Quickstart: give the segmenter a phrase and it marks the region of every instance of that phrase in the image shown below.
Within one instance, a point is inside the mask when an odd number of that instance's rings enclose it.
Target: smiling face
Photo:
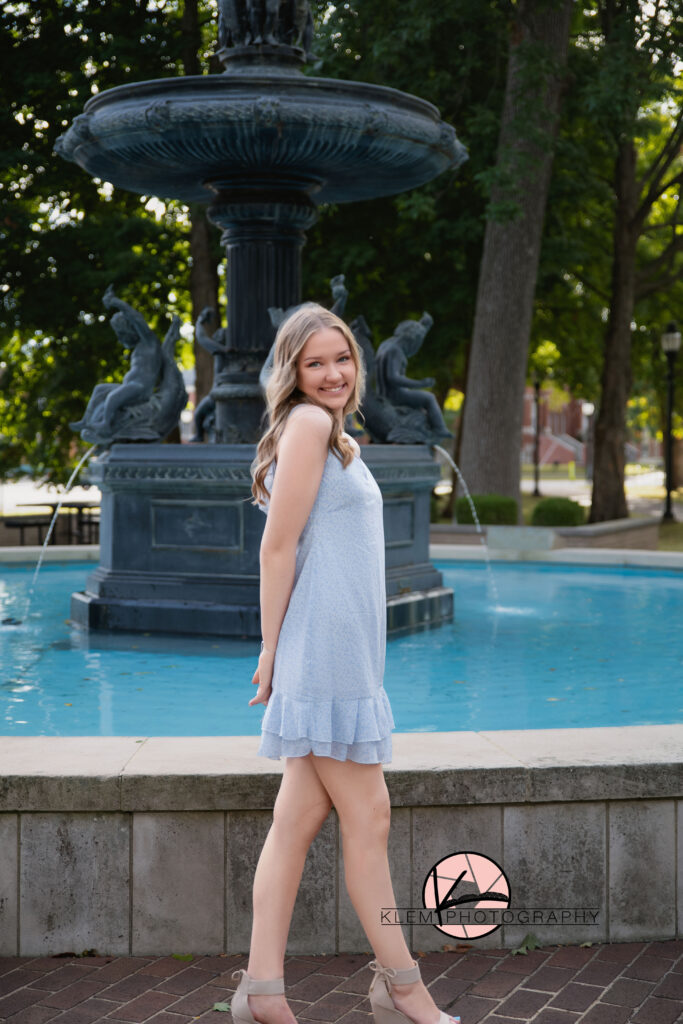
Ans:
[[[297,361],[297,385],[300,391],[313,401],[336,413],[340,421],[343,415],[343,409],[351,394],[356,380],[356,370],[349,344],[341,331],[335,328],[322,328],[311,335],[306,342]]]

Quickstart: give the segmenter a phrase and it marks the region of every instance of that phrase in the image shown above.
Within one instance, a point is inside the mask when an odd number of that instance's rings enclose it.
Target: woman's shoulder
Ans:
[[[286,423],[306,418],[310,423],[319,423],[323,426],[327,426],[331,430],[333,425],[331,416],[321,406],[307,402],[302,402],[295,405],[288,414]]]
[[[322,439],[328,440],[333,428],[333,423],[329,414],[322,408],[311,403],[299,403],[290,410],[285,422],[285,426],[278,442],[275,457],[277,457],[279,446],[285,433],[293,429],[297,431],[301,430],[308,438],[313,432]]]

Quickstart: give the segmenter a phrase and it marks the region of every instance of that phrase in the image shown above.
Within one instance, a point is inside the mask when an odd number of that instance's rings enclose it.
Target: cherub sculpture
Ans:
[[[106,446],[121,440],[162,441],[177,424],[179,416],[188,399],[182,375],[175,362],[175,346],[180,334],[180,318],[174,316],[163,345],[138,311],[116,296],[110,284],[103,298],[104,307],[115,311],[110,322],[121,344],[130,351],[130,368],[121,383],[102,383],[95,386],[82,419],[69,425],[87,442]]]
[[[211,307],[205,307],[200,314],[195,325],[195,337],[197,342],[214,357],[214,374],[213,379],[214,385],[218,383],[226,365],[226,358],[230,351],[227,341],[227,329],[220,328],[210,335],[205,327],[217,316],[215,310]],[[195,411],[194,418],[195,434],[190,440],[194,443],[201,443],[205,436],[212,443],[215,439],[215,420],[216,402],[210,392],[200,401]]]
[[[373,346],[371,331],[365,319],[361,314],[349,324],[361,350],[366,372],[366,388],[362,400],[360,411],[364,429],[374,443],[422,443],[428,440],[429,434],[424,414],[421,410],[395,406],[387,397],[378,393],[377,386],[377,355]]]
[[[219,20],[218,37],[220,46],[224,48],[267,44],[272,46],[285,45],[303,48],[308,55],[311,47],[313,34],[313,19],[308,0],[219,0]]]
[[[408,360],[416,354],[433,322],[432,317],[425,312],[419,321],[407,320],[399,323],[392,336],[380,344],[376,354],[376,369],[377,393],[396,408],[405,407],[423,410],[427,419],[421,440],[434,441],[438,439],[453,436],[445,424],[441,410],[435,397],[431,392],[422,389],[434,386],[434,377],[416,381],[405,375]]]

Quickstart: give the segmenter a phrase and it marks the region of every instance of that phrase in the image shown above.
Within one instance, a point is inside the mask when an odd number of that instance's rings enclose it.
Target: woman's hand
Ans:
[[[274,654],[264,649],[260,655],[257,669],[252,679],[252,684],[258,686],[257,694],[249,701],[249,707],[261,703],[267,704],[272,691],[272,687],[271,683],[273,674]]]

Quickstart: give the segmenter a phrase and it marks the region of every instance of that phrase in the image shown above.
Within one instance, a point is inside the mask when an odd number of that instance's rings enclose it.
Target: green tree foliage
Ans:
[[[328,278],[345,272],[350,295],[347,316],[364,314],[378,342],[390,335],[397,321],[429,311],[436,321],[421,352],[411,362],[412,376],[435,375],[435,392],[442,402],[451,387],[464,388],[466,350],[471,330],[487,198],[482,176],[494,158],[505,75],[507,17],[498,0],[353,0],[333,5],[317,3],[318,34],[314,48],[321,59],[311,73],[385,85],[415,94],[435,104],[469,150],[469,159],[455,175],[447,171],[427,185],[402,195],[375,201],[323,207],[304,251],[304,295],[328,303]]]
[[[162,332],[167,312],[180,311],[189,320],[191,273],[187,212],[177,204],[160,204],[93,182],[85,172],[53,155],[54,141],[81,110],[92,93],[131,81],[207,70],[215,31],[215,3],[151,0],[107,3],[100,0],[40,0],[2,8],[3,122],[7,143],[0,178],[5,261],[0,282],[4,302],[0,318],[1,361],[5,364],[0,401],[0,473],[28,463],[38,472],[60,480],[83,446],[67,425],[80,415],[94,381],[121,377],[125,361],[101,307],[101,296],[109,281]],[[415,363],[433,366],[442,398],[454,382],[464,383],[464,357],[472,316],[486,199],[480,178],[495,148],[500,91],[503,83],[506,22],[497,1],[453,0],[449,3],[370,0],[357,6],[316,3],[319,63],[310,73],[367,80],[415,92],[436,104],[471,149],[471,158],[457,177],[446,174],[424,188],[394,199],[323,210],[304,253],[305,295],[329,302],[328,279],[342,269],[351,291],[350,316],[364,311],[379,341],[391,332],[397,321],[428,309],[436,318],[428,345]],[[195,10],[201,26],[199,62],[191,58],[197,50]]]
[[[626,436],[626,403],[629,395],[644,396],[662,408],[664,363],[659,344],[661,329],[683,303],[683,231],[681,199],[682,169],[680,150],[683,139],[683,95],[677,63],[683,50],[683,7],[679,0],[648,5],[634,0],[597,0],[577,6],[568,86],[548,210],[534,334],[536,340],[553,338],[561,353],[553,375],[575,393],[595,401],[609,417],[601,437],[610,449],[607,472],[596,471],[596,491],[606,479],[609,487],[599,519],[623,513],[623,466],[619,470],[618,455]],[[612,382],[620,377],[618,399],[611,395]]]
[[[36,0],[3,4],[0,14],[1,99],[0,232],[3,248],[0,287],[0,475],[26,463],[61,482],[83,447],[67,423],[80,417],[94,382],[121,376],[126,362],[101,306],[101,296],[109,282],[162,334],[171,311],[191,319],[189,213],[178,204],[160,204],[92,181],[83,170],[53,155],[54,143],[94,92],[132,81],[214,70],[215,0]],[[495,161],[506,72],[509,25],[517,0],[314,0],[317,64],[306,73],[374,82],[412,92],[434,103],[468,148],[470,159],[455,176],[448,173],[409,194],[372,202],[322,208],[304,251],[304,296],[329,303],[328,278],[344,271],[350,291],[348,317],[364,313],[379,343],[401,319],[430,310],[436,322],[409,372],[437,378],[436,394],[442,401],[451,387],[464,389],[492,167]],[[532,349],[552,341],[560,351],[552,369],[554,379],[595,402],[599,398],[605,328],[611,301],[615,203],[614,160],[632,83],[647,82],[663,33],[644,39],[641,73],[608,54],[599,8],[609,0],[588,0],[576,7],[566,90],[537,287]],[[663,397],[659,337],[662,325],[680,308],[683,275],[662,258],[680,236],[680,182],[658,194],[639,238],[632,357],[634,390]],[[669,51],[634,113],[640,177],[653,167],[677,118]],[[681,0],[652,5],[652,10],[670,13],[669,32]],[[636,0],[619,0],[620,7],[636,9]]]
[[[559,137],[547,213],[534,331],[535,340],[552,338],[562,352],[554,373],[567,387],[593,401],[598,400],[603,351],[602,340],[610,303],[615,199],[613,176],[617,126],[610,116],[620,86],[605,50],[595,5],[577,5]],[[658,346],[658,330],[683,303],[683,280],[673,263],[658,276],[655,263],[681,228],[680,190],[672,186],[655,199],[639,243],[634,336],[634,387],[646,383],[638,364],[641,351],[649,366],[653,357],[653,338]],[[675,127],[674,111],[680,106],[676,81],[664,76],[661,101],[639,111],[644,132],[637,140],[643,167],[654,163],[658,150]],[[604,107],[599,119],[594,112],[598,104]]]
[[[0,129],[3,139],[0,172],[0,240],[4,254],[0,274],[0,474],[29,463],[36,473],[61,482],[83,446],[67,424],[79,418],[95,381],[121,377],[126,358],[109,326],[100,299],[111,281],[122,297],[136,305],[163,337],[169,312],[187,311],[188,294],[177,285],[188,278],[187,217],[181,205],[151,205],[148,198],[110,188],[54,154],[54,143],[95,92],[144,78],[167,77],[182,72],[182,37],[178,5],[147,0],[110,3],[105,0],[36,0],[3,5],[0,26]]]

